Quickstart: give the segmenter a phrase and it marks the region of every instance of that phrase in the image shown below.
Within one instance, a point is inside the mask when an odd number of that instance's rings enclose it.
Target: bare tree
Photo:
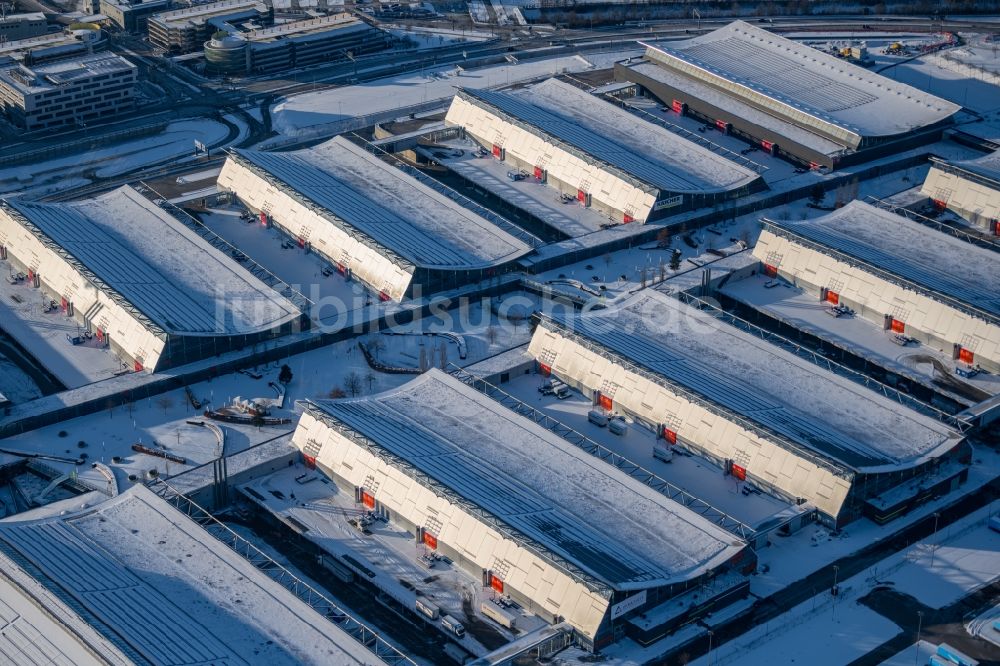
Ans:
[[[656,238],[657,242],[657,247],[662,248],[666,248],[670,247],[672,241],[670,233],[668,229],[664,228],[659,231]]]
[[[495,345],[498,339],[499,334],[496,326],[491,323],[486,330],[486,337],[491,347]]]
[[[344,376],[344,387],[347,394],[351,397],[357,397],[362,393],[363,385],[361,376],[357,372],[353,371]]]
[[[419,363],[418,367],[421,372],[425,372],[429,369],[429,364],[428,360],[425,345],[420,345]]]
[[[174,404],[173,398],[168,395],[161,395],[157,400],[157,405],[163,409],[164,414],[165,416],[167,412]]]
[[[658,280],[661,282],[665,281],[666,277],[666,270],[667,272],[666,266],[662,258],[660,258],[658,266]]]
[[[373,390],[374,383],[377,378],[375,374],[369,369],[365,375],[365,379],[368,383],[370,394]]]
[[[379,359],[379,354],[386,349],[386,345],[381,336],[376,336],[369,341],[367,347],[370,353],[377,359]]]
[[[442,340],[439,350],[439,366],[441,370],[446,370],[448,366],[448,346],[446,342]]]
[[[347,394],[345,392],[340,386],[335,386],[328,392],[327,396],[331,399],[340,399],[346,397]]]
[[[640,277],[641,287],[645,288],[647,285],[647,267],[643,266],[640,272]]]

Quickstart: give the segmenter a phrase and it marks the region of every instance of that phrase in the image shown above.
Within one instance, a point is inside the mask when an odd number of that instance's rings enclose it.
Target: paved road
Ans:
[[[871,567],[887,557],[932,534],[936,528],[933,514],[925,517],[889,536],[864,548],[855,554],[841,559],[816,571],[808,576],[757,602],[750,613],[735,619],[714,629],[713,645],[717,647],[740,636],[752,628],[771,621],[799,604],[832,587],[834,579],[845,580]],[[966,495],[938,511],[937,529],[943,528],[1000,497],[1000,476],[978,491]],[[665,663],[682,665],[682,656],[692,660],[708,652],[709,638],[705,636],[691,643]]]
[[[942,609],[934,609],[924,605],[910,595],[893,590],[876,590],[857,600],[902,627],[903,631],[868,654],[852,662],[849,666],[874,666],[905,649],[917,641],[918,622],[920,626],[920,638],[936,644],[945,642],[971,657],[980,661],[981,666],[1000,665],[1000,647],[980,638],[969,636],[964,627],[964,621],[976,616],[1000,602],[1000,580],[977,591]],[[919,618],[918,611],[923,613],[922,622]]]

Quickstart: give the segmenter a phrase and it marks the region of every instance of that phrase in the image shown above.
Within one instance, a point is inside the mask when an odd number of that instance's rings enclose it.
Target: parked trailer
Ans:
[[[482,601],[480,609],[483,615],[505,628],[512,629],[516,628],[516,615],[510,612],[491,601]]]
[[[415,601],[415,609],[421,614],[431,620],[435,620],[439,618],[440,614],[440,609],[434,604],[428,601],[417,598]]]
[[[349,584],[354,582],[355,577],[354,572],[339,562],[332,556],[325,554],[321,554],[319,558],[321,565],[332,573],[336,577],[343,582]]]
[[[1000,532],[1000,515],[996,516],[992,516],[989,520],[989,528],[995,531]]]
[[[936,652],[936,656],[944,658],[951,664],[956,664],[959,666],[978,666],[978,661],[969,657],[946,643],[938,644]]]

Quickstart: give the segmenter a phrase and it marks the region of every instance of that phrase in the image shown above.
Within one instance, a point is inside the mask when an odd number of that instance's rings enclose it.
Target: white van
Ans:
[[[463,625],[454,618],[446,614],[441,616],[441,622],[444,627],[460,638],[465,635],[465,630]]]
[[[588,420],[599,427],[606,427],[610,421],[604,412],[596,410],[590,410],[588,413]]]

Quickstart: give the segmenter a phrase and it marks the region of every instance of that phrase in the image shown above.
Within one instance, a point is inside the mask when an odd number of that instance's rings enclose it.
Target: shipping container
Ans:
[[[597,410],[590,410],[588,413],[588,420],[592,423],[600,427],[604,427],[608,425],[609,419],[605,413]]]
[[[415,601],[415,608],[419,613],[432,620],[436,620],[440,615],[440,610],[436,605],[428,601],[417,598]]]
[[[937,656],[942,657],[950,662],[959,666],[978,666],[978,661],[969,657],[946,643],[941,643],[937,648],[936,652]]]
[[[481,603],[481,611],[484,616],[492,620],[498,624],[509,629],[514,629],[516,626],[516,616],[511,612],[501,607],[492,601],[487,600]]]

